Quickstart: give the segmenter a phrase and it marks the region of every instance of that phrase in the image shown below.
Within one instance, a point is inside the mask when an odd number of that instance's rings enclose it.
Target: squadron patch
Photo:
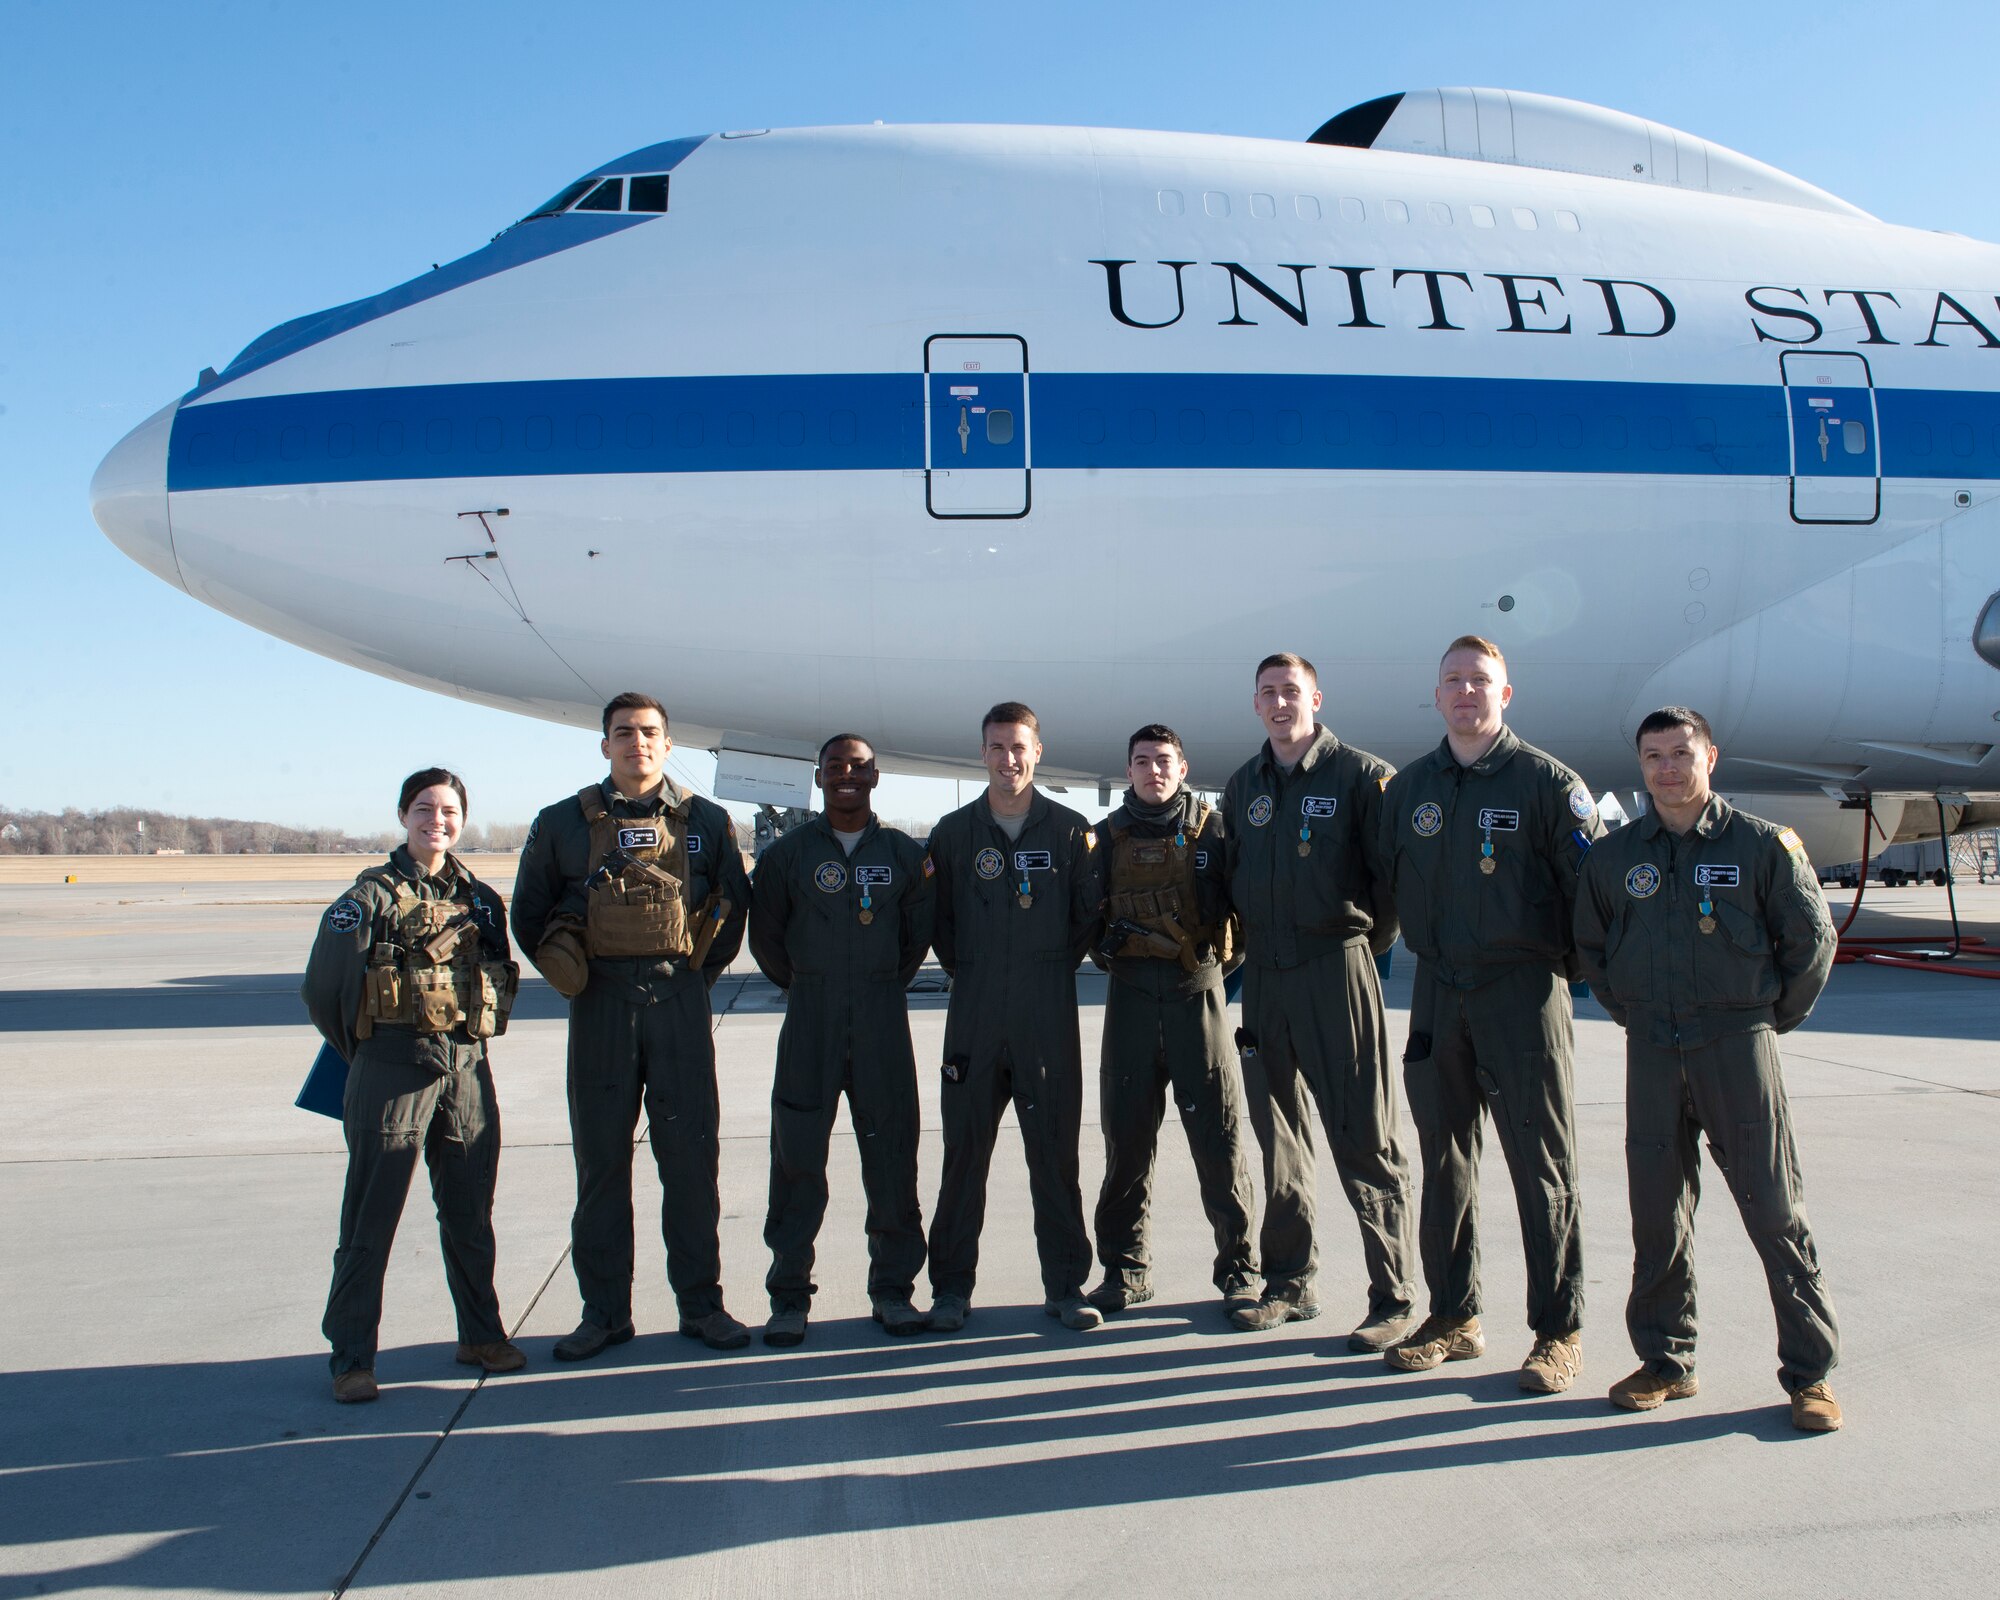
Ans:
[[[1791,827],[1784,827],[1778,835],[1778,842],[1789,852],[1798,853],[1803,851],[1803,845],[1801,839]]]
[[[1632,868],[1626,876],[1625,886],[1632,897],[1638,899],[1649,898],[1657,892],[1661,881],[1661,875],[1657,867],[1649,863],[1642,863]]]
[[[364,919],[364,911],[360,904],[352,898],[344,898],[330,907],[326,915],[327,926],[335,932],[343,934],[351,933],[360,927]]]
[[[1274,803],[1270,795],[1259,795],[1250,804],[1247,810],[1247,818],[1252,826],[1261,827],[1269,823],[1274,810]]]
[[[1740,887],[1740,866],[1733,864],[1704,863],[1696,866],[1694,870],[1694,882],[1701,887]]]
[[[854,879],[857,885],[863,887],[888,887],[892,881],[892,869],[885,865],[861,865],[854,868]]]
[[[618,847],[623,850],[660,847],[661,841],[661,830],[653,825],[619,827],[617,834]]]
[[[1413,829],[1419,836],[1427,838],[1437,835],[1442,826],[1442,810],[1436,803],[1427,801],[1417,807],[1412,815],[1411,824]]]
[[[847,870],[843,864],[831,861],[823,862],[814,872],[814,881],[819,889],[827,893],[837,893],[847,886]]]
[[[1004,872],[1005,862],[1002,853],[996,848],[988,847],[979,851],[974,858],[974,870],[980,878],[988,880],[996,879]]]
[[[1479,814],[1479,827],[1488,831],[1520,831],[1520,814],[1518,810],[1498,808],[1483,808]]]
[[[1579,786],[1571,789],[1568,796],[1568,804],[1573,815],[1582,821],[1588,822],[1595,813],[1596,807],[1587,789]]]
[[[1302,802],[1302,815],[1309,819],[1329,819],[1335,815],[1338,807],[1338,798],[1325,796],[1306,796]]]
[[[1013,859],[1014,870],[1019,873],[1038,871],[1053,871],[1051,852],[1047,850],[1021,850],[1015,852]]]

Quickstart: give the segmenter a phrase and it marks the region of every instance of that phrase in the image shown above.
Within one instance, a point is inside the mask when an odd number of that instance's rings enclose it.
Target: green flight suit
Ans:
[[[924,849],[906,834],[871,819],[849,855],[822,813],[784,835],[766,850],[755,870],[749,932],[751,953],[766,976],[788,995],[772,1090],[771,1173],[764,1237],[774,1256],[766,1284],[774,1312],[805,1311],[810,1307],[815,1243],[827,1207],[829,1139],[840,1097],[845,1092],[860,1157],[870,1261],[868,1295],[909,1298],[926,1255],[916,1177],[920,1110],[905,991],[929,947],[933,898]]]
[[[953,982],[946,1024],[941,1102],[944,1137],[943,1175],[928,1242],[933,1293],[972,1296],[991,1157],[999,1123],[1010,1101],[1017,1113],[1028,1166],[1036,1239],[1046,1296],[1055,1300],[1080,1293],[1092,1260],[1080,1193],[1081,1054],[1075,975],[1097,927],[1101,891],[1091,831],[1082,815],[1035,792],[1019,840],[1011,840],[995,821],[985,794],[939,821],[928,844],[936,896],[933,944]]]
[[[1244,1093],[1228,1024],[1219,951],[1211,940],[1199,945],[1197,970],[1189,972],[1177,957],[1092,951],[1092,959],[1109,973],[1100,1063],[1100,1114],[1106,1167],[1094,1217],[1097,1251],[1107,1279],[1133,1291],[1150,1281],[1148,1219],[1159,1132],[1170,1086],[1194,1163],[1201,1201],[1215,1239],[1213,1280],[1219,1289],[1245,1284],[1257,1274],[1252,1239],[1255,1193],[1243,1147]],[[1222,812],[1211,809],[1194,833],[1199,810],[1195,798],[1183,789],[1164,808],[1147,807],[1128,790],[1123,804],[1096,826],[1106,897],[1120,889],[1114,862],[1118,835],[1168,842],[1168,848],[1190,852],[1199,927],[1219,931],[1228,915]]]
[[[1392,883],[1403,939],[1418,959],[1403,1072],[1424,1165],[1419,1237],[1433,1315],[1465,1319],[1481,1312],[1477,1224],[1482,1112],[1489,1112],[1512,1179],[1524,1246],[1528,1322],[1538,1336],[1559,1338],[1581,1327],[1583,1295],[1573,1082],[1573,1015],[1567,977],[1574,963],[1572,917],[1579,865],[1603,829],[1589,791],[1573,771],[1503,728],[1489,751],[1468,767],[1456,761],[1448,741],[1396,775],[1385,790],[1379,844],[1381,873]]]
[[[688,854],[683,903],[690,922],[716,885],[732,906],[697,972],[682,960],[590,959],[588,985],[569,1002],[568,1094],[578,1189],[572,1225],[572,1259],[587,1320],[614,1330],[630,1322],[635,1253],[632,1195],[633,1137],[642,1103],[663,1191],[662,1220],[670,1280],[682,1318],[697,1320],[722,1307],[720,1279],[717,1094],[709,988],[740,949],[749,900],[748,881],[727,812],[665,779],[658,794],[640,801],[618,794],[607,779],[599,787],[604,804],[616,821],[664,827],[686,837]],[[574,795],[544,809],[534,821],[520,860],[512,916],[515,939],[531,958],[556,914],[584,915],[592,831]]]
[[[1242,1042],[1244,1077],[1251,1118],[1263,1152],[1267,1203],[1259,1243],[1267,1296],[1312,1300],[1316,1269],[1316,1165],[1307,1095],[1316,1101],[1339,1178],[1359,1224],[1369,1288],[1370,1320],[1410,1313],[1415,1295],[1411,1184],[1399,1137],[1395,1082],[1390,1070],[1381,989],[1374,957],[1393,943],[1397,926],[1392,898],[1371,864],[1388,764],[1341,742],[1322,726],[1301,761],[1286,774],[1266,746],[1230,778],[1223,798],[1230,898],[1242,921],[1246,950]]]
[[[1826,983],[1837,943],[1814,872],[1797,835],[1712,797],[1688,833],[1676,835],[1652,812],[1601,840],[1583,867],[1575,913],[1576,947],[1591,988],[1627,1034],[1627,1165],[1635,1260],[1626,1320],[1635,1351],[1657,1376],[1677,1377],[1694,1371],[1697,1324],[1691,1254],[1694,1211],[1699,1197],[1699,1139],[1704,1133],[1765,1270],[1777,1323],[1780,1382],[1789,1394],[1819,1381],[1838,1363],[1838,1328],[1809,1227],[1775,1036],[1802,1023]]]
[[[419,1034],[413,1026],[377,1021],[367,1039],[356,1037],[369,954],[386,936],[396,897],[380,880],[365,875],[323,914],[300,990],[313,1024],[350,1065],[343,1107],[343,1130],[349,1153],[333,1275],[323,1321],[334,1375],[375,1366],[384,1280],[394,1238],[420,1153],[429,1170],[447,1282],[462,1343],[485,1344],[506,1339],[494,1285],[496,1248],[492,1217],[502,1129],[484,1040],[471,1039],[462,1026],[447,1033]],[[483,958],[503,962],[509,956],[503,899],[449,854],[437,876],[425,875],[402,845],[389,858],[387,870],[421,900],[456,900],[472,915]]]

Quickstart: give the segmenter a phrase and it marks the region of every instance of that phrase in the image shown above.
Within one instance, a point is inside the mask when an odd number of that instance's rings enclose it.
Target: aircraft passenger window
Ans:
[[[1307,195],[1294,196],[1294,208],[1297,215],[1302,221],[1315,222],[1321,220],[1321,205],[1316,197]]]
[[[1525,231],[1533,231],[1539,228],[1538,216],[1533,209],[1524,207],[1514,207],[1512,211],[1512,218],[1516,226]]]
[[[1342,197],[1340,204],[1342,221],[1359,224],[1365,220],[1365,209],[1362,201],[1355,197]]]
[[[1383,211],[1390,221],[1401,223],[1408,223],[1410,219],[1409,208],[1405,202],[1394,198],[1383,202]]]
[[[522,219],[524,221],[555,215],[565,210],[577,199],[592,187],[594,180],[586,178],[577,181],[567,186],[555,196]]]
[[[1842,436],[1844,450],[1851,455],[1861,455],[1867,451],[1867,430],[1865,424],[1859,421],[1846,421],[1843,425]]]
[[[1470,218],[1474,226],[1482,228],[1492,228],[1495,224],[1495,218],[1491,207],[1475,204],[1469,207]]]
[[[621,209],[623,196],[623,178],[604,179],[597,188],[575,206],[577,211],[617,211]]]
[[[1276,211],[1274,198],[1267,194],[1253,193],[1250,197],[1250,210],[1253,217],[1265,220],[1274,219]]]
[[[1218,218],[1227,217],[1230,213],[1230,203],[1227,195],[1221,192],[1209,191],[1203,195],[1204,209],[1207,215]]]
[[[1010,409],[997,408],[988,411],[986,418],[986,437],[989,444],[999,446],[1010,445],[1015,439],[1015,417]]]
[[[634,176],[630,178],[626,209],[631,212],[665,213],[668,209],[668,174]]]
[[[1559,230],[1574,232],[1580,231],[1580,220],[1575,212],[1558,208],[1554,214],[1556,224]]]
[[[1430,202],[1428,208],[1431,221],[1436,225],[1445,226],[1452,226],[1452,215],[1450,205],[1440,202]]]
[[[1161,214],[1169,216],[1178,216],[1184,213],[1185,206],[1182,194],[1174,190],[1160,190],[1157,195],[1157,205]]]

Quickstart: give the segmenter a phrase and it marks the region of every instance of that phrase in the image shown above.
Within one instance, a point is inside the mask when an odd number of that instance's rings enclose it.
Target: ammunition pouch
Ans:
[[[470,1039],[483,1040],[504,1032],[518,988],[518,968],[513,962],[482,960],[477,927],[458,901],[421,899],[391,875],[376,877],[394,895],[393,938],[378,941],[371,948],[356,1027],[357,1038],[372,1038],[377,1023],[405,1027],[426,1036],[463,1030]]]

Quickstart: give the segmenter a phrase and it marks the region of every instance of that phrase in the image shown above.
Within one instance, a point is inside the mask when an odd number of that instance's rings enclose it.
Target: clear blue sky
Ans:
[[[883,121],[996,121],[1134,126],[1302,139],[1337,109],[1393,90],[1466,83],[1558,93],[1646,115],[1770,161],[1894,221],[1997,237],[2000,5],[1978,3],[1581,3],[1263,6],[1027,0],[1004,6],[773,4],[340,4],[0,0],[0,658],[0,804],[37,809],[122,803],[360,829],[386,825],[403,772],[442,759],[472,782],[475,819],[522,820],[599,769],[594,736],[466,706],[332,665],[205,608],[131,564],[95,530],[85,492],[96,463],[121,434],[274,323],[381,289],[470,250],[583,170],[659,138],[733,128]],[[885,784],[881,809],[906,816],[948,808],[951,785],[907,780]],[[705,783],[711,764],[697,756],[682,769]]]

